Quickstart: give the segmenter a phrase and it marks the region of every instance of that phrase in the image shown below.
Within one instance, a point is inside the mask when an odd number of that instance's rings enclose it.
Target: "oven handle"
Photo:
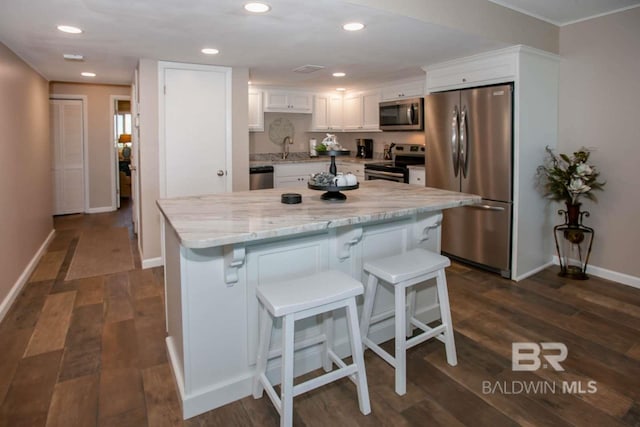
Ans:
[[[365,173],[367,173],[373,175],[379,175],[393,177],[402,178],[405,176],[402,174],[390,172],[387,172],[375,170],[366,170],[365,168]]]

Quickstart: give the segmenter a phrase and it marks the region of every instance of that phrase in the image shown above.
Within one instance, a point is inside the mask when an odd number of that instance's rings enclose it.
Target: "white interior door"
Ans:
[[[83,138],[84,132],[83,105],[81,100],[50,100],[50,115],[51,139],[53,160],[54,210],[54,215],[77,213],[84,212],[85,203],[84,196],[84,167]]]
[[[228,156],[230,149],[230,84],[231,72],[229,68],[221,67],[193,66],[163,63],[160,70],[162,89],[162,114],[164,125],[164,140],[163,149],[164,172],[161,176],[164,180],[164,197],[188,196],[224,192],[230,190],[229,161]]]
[[[130,166],[131,172],[131,186],[132,218],[134,232],[137,236],[138,232],[140,219],[140,207],[139,180],[138,170],[139,160],[139,124],[138,105],[139,99],[138,95],[139,87],[138,71],[136,68],[135,72],[134,83],[132,86],[131,105],[132,121],[132,143],[131,162]]]

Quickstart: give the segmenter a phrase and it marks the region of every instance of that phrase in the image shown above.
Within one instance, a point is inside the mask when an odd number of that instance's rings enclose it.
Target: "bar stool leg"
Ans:
[[[361,337],[364,338],[368,336],[368,333],[373,309],[377,288],[378,279],[374,274],[369,273],[367,284],[364,294],[364,302],[362,312],[362,318],[360,324]]]
[[[450,310],[446,278],[444,269],[438,270],[437,279],[437,291],[440,304],[440,309],[442,324],[446,325],[444,335],[445,346],[448,365],[455,366],[457,365],[457,357],[455,345],[453,325]]]
[[[357,389],[359,405],[360,410],[364,415],[368,415],[371,411],[365,366],[364,362],[362,344],[358,323],[358,316],[354,298],[351,298],[348,302],[346,313],[349,330],[352,354],[353,361],[356,365],[358,370],[356,375],[357,383]]]
[[[259,344],[256,365],[256,375],[253,381],[253,396],[256,400],[262,396],[264,388],[261,379],[262,375],[266,374],[266,369],[273,323],[273,319],[262,305],[259,312],[260,320]]]
[[[325,340],[323,344],[322,355],[323,364],[323,368],[325,372],[330,372],[332,369],[332,362],[329,356],[329,350],[333,348],[334,337],[333,333],[334,327],[333,320],[333,316],[331,312],[327,312],[322,315],[323,328],[323,332],[325,336]]]
[[[406,322],[406,337],[408,338],[412,337],[413,333],[413,327],[411,323],[411,319],[415,316],[416,298],[416,292],[414,288],[411,288],[408,293],[408,299],[407,297],[408,307],[408,312]]]
[[[280,423],[281,427],[292,427],[293,411],[294,354],[294,327],[295,321],[293,315],[285,315],[282,321],[282,354],[281,391]]]
[[[395,360],[395,390],[398,395],[402,395],[406,394],[406,288],[396,284],[394,293],[395,295],[395,352],[394,356]]]

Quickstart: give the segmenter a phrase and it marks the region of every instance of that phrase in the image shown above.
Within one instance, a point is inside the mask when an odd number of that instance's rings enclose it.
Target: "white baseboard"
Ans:
[[[51,231],[17,280],[16,282],[2,302],[0,304],[0,321],[2,321],[25,284],[41,259],[55,234],[55,230],[51,230]]]
[[[525,273],[518,276],[519,277],[512,278],[513,281],[517,282],[525,279],[536,274],[541,271],[553,265],[555,261],[549,261],[549,262],[537,268],[535,268]]]
[[[622,284],[636,288],[640,289],[640,277],[638,277],[615,271],[596,266],[588,265],[587,268],[587,274],[591,275],[616,282]],[[555,265],[559,265],[559,260],[556,254],[553,258],[553,262]]]
[[[142,267],[142,269],[146,269],[155,267],[159,267],[164,265],[162,257],[157,257],[155,258],[143,259],[141,263]]]
[[[111,212],[118,210],[112,206],[104,206],[106,207],[91,208],[87,209],[85,213],[89,214],[93,214]]]

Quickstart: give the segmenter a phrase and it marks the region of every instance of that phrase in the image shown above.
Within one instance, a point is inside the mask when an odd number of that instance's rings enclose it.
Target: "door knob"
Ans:
[[[218,170],[217,173],[218,176],[222,176],[224,175],[224,171],[222,170]]]

